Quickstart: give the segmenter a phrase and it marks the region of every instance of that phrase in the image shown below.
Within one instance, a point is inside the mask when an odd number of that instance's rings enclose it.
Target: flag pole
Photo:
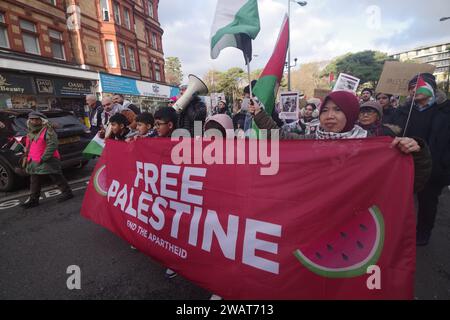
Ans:
[[[415,87],[415,91],[412,100],[410,108],[409,113],[406,124],[404,129],[403,136],[404,138],[406,135],[406,134],[409,124],[412,112],[412,111],[414,104],[416,96],[417,89],[419,81],[419,79],[421,75],[419,72],[417,80]]]
[[[249,83],[249,87],[250,99],[254,98],[253,97],[251,81],[251,72],[250,63],[249,59],[246,54],[244,54],[246,63],[247,65],[247,70]]]

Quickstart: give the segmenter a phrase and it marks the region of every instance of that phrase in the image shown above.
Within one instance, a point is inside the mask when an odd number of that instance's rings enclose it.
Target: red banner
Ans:
[[[82,207],[82,215],[107,228],[156,260],[197,284],[227,299],[412,299],[414,290],[415,254],[415,219],[413,205],[413,159],[389,147],[391,138],[335,141],[283,141],[279,143],[279,159],[274,160],[279,167],[277,175],[263,176],[260,169],[269,165],[254,164],[258,158],[251,146],[243,146],[234,140],[234,152],[230,155],[230,145],[227,149],[227,160],[235,160],[233,164],[205,164],[205,159],[196,158],[195,164],[174,164],[171,155],[180,145],[165,139],[141,139],[133,143],[109,141],[91,179]],[[198,152],[211,153],[207,143],[192,142]]]

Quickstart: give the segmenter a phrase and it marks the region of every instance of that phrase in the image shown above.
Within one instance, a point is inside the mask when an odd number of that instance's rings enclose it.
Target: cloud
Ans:
[[[428,0],[424,9],[422,1],[417,0],[401,1],[375,0],[348,0],[344,1],[318,0],[310,0],[305,8],[291,3],[291,48],[292,58],[297,57],[301,63],[326,60],[350,52],[356,52],[364,50],[377,50],[393,53],[397,51],[410,49],[422,45],[450,41],[449,33],[450,21],[438,22],[439,18],[444,15],[450,16],[450,1]],[[245,67],[242,54],[239,50],[231,48],[223,50],[218,59],[212,60],[209,55],[210,33],[217,1],[192,0],[188,2],[171,0],[160,1],[159,15],[162,26],[165,31],[163,38],[165,56],[178,56],[181,60],[185,76],[191,72],[202,77],[209,69],[224,70],[233,67]],[[259,56],[252,61],[252,69],[263,68],[273,50],[283,18],[287,11],[286,0],[259,0],[261,32],[253,43],[253,52]]]

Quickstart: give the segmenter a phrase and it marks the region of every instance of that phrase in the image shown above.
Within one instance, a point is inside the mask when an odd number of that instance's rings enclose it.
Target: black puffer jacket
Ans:
[[[202,129],[207,115],[207,110],[206,106],[199,97],[194,97],[188,106],[180,113],[178,121],[178,128],[185,129],[189,131],[192,137],[194,137],[194,121],[202,121]]]
[[[432,183],[443,186],[450,185],[450,100],[448,100],[444,93],[438,91],[436,98],[436,104],[432,107],[437,109],[432,116],[430,125],[428,131],[429,132],[427,137],[420,137],[425,139],[431,152],[433,165],[431,179]],[[397,110],[395,123],[403,128],[405,128],[410,108],[410,104],[407,104]],[[408,126],[421,125],[424,125],[420,123],[416,123],[411,122]],[[418,111],[413,109],[413,113]]]

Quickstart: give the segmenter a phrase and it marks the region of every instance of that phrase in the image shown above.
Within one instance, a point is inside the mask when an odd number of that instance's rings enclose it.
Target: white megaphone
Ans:
[[[173,107],[178,111],[176,112],[182,112],[189,104],[195,95],[196,96],[201,95],[205,95],[208,93],[208,89],[204,82],[194,75],[190,74],[188,78],[189,78],[189,81],[188,86],[186,90],[182,96],[176,102]]]

